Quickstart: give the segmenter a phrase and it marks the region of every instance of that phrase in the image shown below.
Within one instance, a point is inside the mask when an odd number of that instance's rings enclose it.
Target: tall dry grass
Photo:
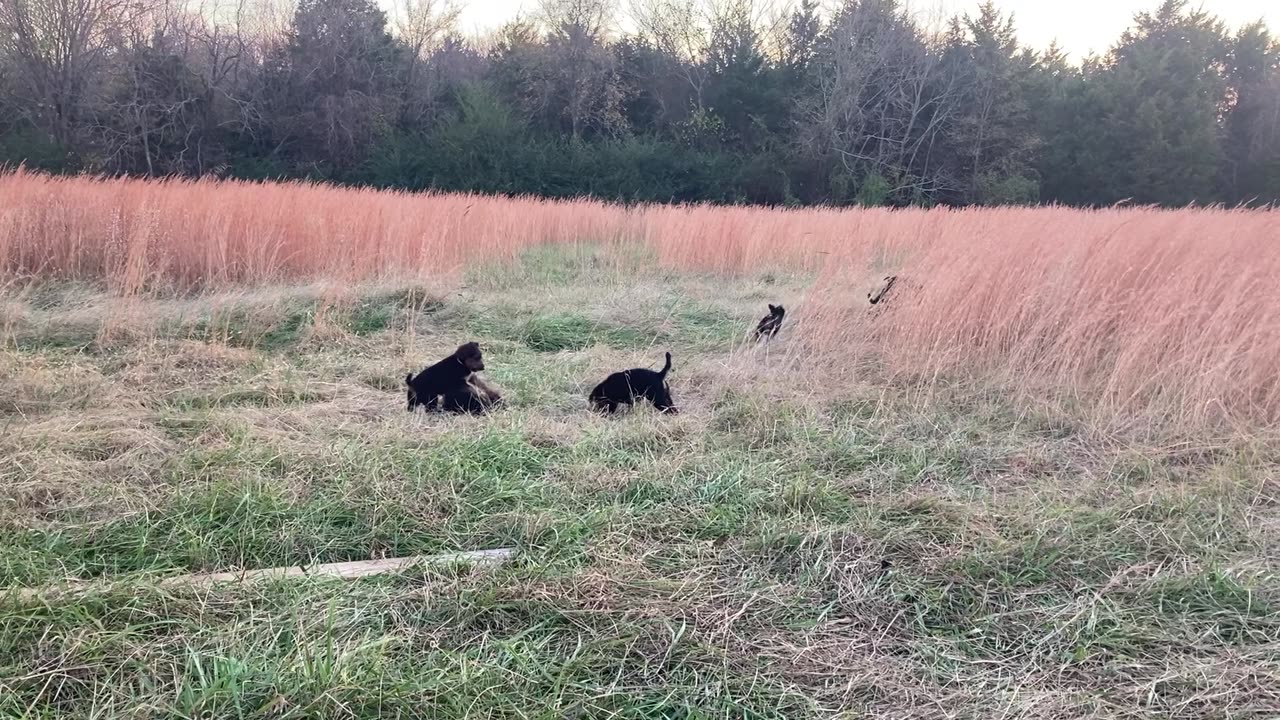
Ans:
[[[1048,398],[1087,406],[1097,418],[1129,425],[1172,425],[1189,429],[1236,422],[1275,424],[1280,413],[1280,212],[1213,209],[1160,210],[1148,208],[1095,210],[1003,208],[902,213],[885,226],[898,225],[898,235],[845,246],[826,266],[811,296],[818,346],[876,347],[890,371],[927,376],[975,375]],[[865,277],[865,268],[886,256],[904,278],[881,314],[828,298]]]
[[[577,241],[646,243],[666,267],[734,274],[766,270],[811,271],[816,280],[794,311],[796,347],[829,367],[860,369],[874,362],[894,374],[929,379],[966,376],[999,380],[1002,386],[1087,407],[1100,418],[1198,429],[1234,422],[1274,424],[1280,417],[1280,214],[1275,211],[1039,208],[1035,209],[792,210],[695,206],[617,206],[586,200],[560,202],[457,194],[413,194],[298,183],[106,180],[14,172],[0,176],[0,270],[6,278],[64,278],[104,282],[124,296],[152,288],[198,288],[319,280],[348,283],[391,277],[449,275],[468,262],[509,257],[534,244]],[[903,277],[887,305],[872,309],[864,299],[869,282],[891,271]]]
[[[449,274],[468,261],[506,256],[531,244],[585,239],[616,240],[628,225],[628,213],[600,203],[585,201],[551,202],[458,194],[412,194],[364,189],[349,189],[305,182],[257,183],[211,180],[172,180],[152,181],[54,177],[19,171],[0,175],[0,269],[10,275],[105,281],[124,295],[155,287],[214,288],[234,284],[257,284],[322,279],[356,282],[382,276],[410,273],[426,276]]]

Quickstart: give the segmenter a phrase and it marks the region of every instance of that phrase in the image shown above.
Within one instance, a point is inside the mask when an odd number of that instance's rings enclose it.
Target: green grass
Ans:
[[[105,334],[92,287],[45,288],[28,296],[0,362],[0,717],[490,718],[1268,717],[1280,706],[1280,588],[1275,450],[1259,438],[1233,438],[1190,452],[1088,434],[1085,418],[1005,405],[1000,395],[953,392],[921,406],[906,388],[877,382],[825,386],[823,395],[788,390],[794,377],[738,342],[769,293],[790,297],[786,281],[674,279],[616,250],[574,246],[531,251],[511,264],[469,269],[466,292],[448,299],[414,286],[369,288],[333,304],[302,288],[222,298],[155,298],[147,326]],[[185,573],[308,564],[509,546],[517,557],[500,568],[437,567],[350,581],[308,579],[197,589],[156,585],[156,579]],[[483,343],[489,378],[505,392],[507,407],[482,419],[405,414],[402,376],[466,339]],[[614,419],[589,414],[584,395],[594,381],[623,366],[656,366],[666,348],[676,355],[672,386],[683,413],[669,418],[642,407]]]
[[[405,317],[408,312],[422,316],[431,316],[445,309],[445,302],[421,287],[412,286],[401,288],[392,288],[362,295],[348,306],[340,308],[343,327],[358,338],[395,328]]]
[[[474,265],[465,269],[465,281],[467,286],[489,291],[502,292],[531,287],[540,290],[552,287],[612,285],[621,279],[659,275],[656,258],[652,250],[641,243],[605,244],[586,242],[551,244],[527,248],[509,261]]]
[[[474,318],[468,326],[480,336],[518,344],[535,352],[551,353],[585,349],[597,344],[620,349],[644,348],[667,339],[665,334],[651,330],[617,325],[605,320],[594,318],[575,312],[561,312],[546,314],[526,311],[519,307],[500,305]]]

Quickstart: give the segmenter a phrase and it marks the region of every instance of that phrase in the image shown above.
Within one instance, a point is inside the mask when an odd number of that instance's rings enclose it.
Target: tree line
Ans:
[[[1212,13],[1172,0],[1139,14],[1105,54],[1074,63],[1057,46],[1038,53],[1019,44],[1014,19],[989,2],[970,14],[927,28],[895,0],[847,0],[826,14],[811,0],[771,13],[756,0],[635,0],[624,13],[609,0],[543,0],[534,16],[510,22],[486,38],[464,38],[449,0],[402,0],[386,13],[371,0],[298,0],[290,7],[264,0],[0,0],[0,163],[48,170],[159,177],[212,175],[247,178],[303,178],[386,187],[594,197],[623,201],[862,205],[1063,203],[1264,204],[1280,200],[1280,44],[1261,21],[1230,32]]]

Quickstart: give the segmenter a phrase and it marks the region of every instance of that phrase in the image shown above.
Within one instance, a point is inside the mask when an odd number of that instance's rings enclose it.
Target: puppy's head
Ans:
[[[604,396],[603,385],[597,385],[589,394],[588,398],[590,407],[594,410],[603,410],[606,404]]]
[[[476,342],[468,342],[458,347],[454,354],[455,358],[460,362],[471,372],[476,372],[483,371],[485,368],[479,344]]]
[[[785,308],[781,305],[774,306],[776,305],[768,304],[770,316],[776,318],[781,319],[785,314]]]

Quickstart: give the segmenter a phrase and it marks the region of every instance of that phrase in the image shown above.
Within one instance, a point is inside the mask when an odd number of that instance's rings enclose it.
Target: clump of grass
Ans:
[[[392,556],[434,551],[442,547],[440,536],[392,509],[370,513],[371,508],[351,507],[333,499],[320,498],[301,504],[287,502],[276,489],[260,484],[220,485],[184,497],[162,512],[147,512],[90,529],[34,532],[10,540],[10,549],[4,554],[6,575],[26,585],[64,575],[82,578],[141,571],[200,571],[216,569],[267,567],[291,564],[298,557],[312,558],[304,563],[365,559],[388,553]],[[37,559],[58,557],[58,565],[41,567]]]
[[[169,337],[190,337],[235,347],[280,351],[299,342],[314,323],[321,301],[317,294],[305,291],[267,298],[234,298],[202,308],[193,316],[178,316],[164,319],[160,334]]]
[[[653,339],[632,328],[603,326],[596,321],[582,315],[565,313],[557,315],[539,316],[528,321],[519,331],[519,339],[531,349],[540,352],[556,352],[566,350],[578,350],[594,344],[605,344],[612,347],[625,348],[641,347],[652,343]]]
[[[321,391],[284,384],[275,384],[250,387],[222,387],[210,393],[189,394],[182,393],[166,398],[165,407],[188,411],[208,410],[214,408],[241,407],[265,407],[306,404],[320,402],[330,399],[329,395]]]
[[[520,250],[513,259],[486,263],[479,263],[467,268],[465,279],[469,287],[491,290],[509,290],[528,287],[598,286],[625,283],[639,275],[652,274],[657,265],[655,256],[650,248],[638,243],[620,244],[602,244],[587,236],[570,243],[536,245]]]
[[[655,331],[613,325],[600,319],[573,312],[527,315],[523,317],[518,309],[507,307],[499,307],[476,318],[471,324],[479,333],[504,340],[518,342],[536,352],[559,352],[569,350],[579,350],[599,344],[617,348],[633,348],[650,346],[658,339]]]
[[[342,309],[342,326],[353,335],[360,337],[377,333],[392,328],[397,320],[410,312],[416,315],[433,315],[445,308],[444,301],[424,288],[416,286],[389,289],[362,295],[348,307]]]

